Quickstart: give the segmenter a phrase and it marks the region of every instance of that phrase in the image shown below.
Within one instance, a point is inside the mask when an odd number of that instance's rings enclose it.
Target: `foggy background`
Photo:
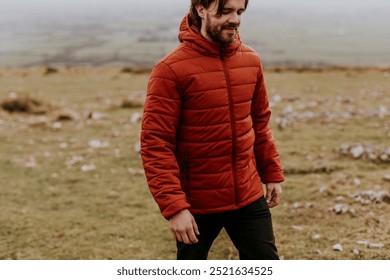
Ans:
[[[0,0],[0,67],[11,66],[29,66],[45,64],[76,65],[80,64],[97,65],[135,65],[150,66],[178,44],[177,37],[179,23],[189,7],[189,0],[105,0],[101,1],[89,0],[20,0],[8,1]],[[267,1],[251,0],[248,8],[243,17],[241,32],[243,41],[256,49],[263,57],[264,64],[274,65],[291,65],[302,64],[318,66],[329,64],[356,66],[390,66],[390,1],[384,0],[363,1],[343,0],[298,0],[294,1],[280,0]]]

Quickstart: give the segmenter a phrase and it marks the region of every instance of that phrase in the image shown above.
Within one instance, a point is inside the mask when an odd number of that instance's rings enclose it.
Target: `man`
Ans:
[[[278,204],[282,190],[280,184],[284,179],[277,149],[268,125],[270,114],[260,59],[255,51],[242,43],[238,33],[242,15],[247,8],[248,0],[192,0],[190,12],[181,23],[179,37],[181,44],[156,65],[150,77],[142,124],[141,143],[141,154],[150,190],[163,215],[169,222],[172,233],[177,242],[177,259],[207,259],[210,247],[223,227],[238,250],[241,259],[278,259],[272,227],[270,209]],[[266,184],[266,197],[261,183]]]

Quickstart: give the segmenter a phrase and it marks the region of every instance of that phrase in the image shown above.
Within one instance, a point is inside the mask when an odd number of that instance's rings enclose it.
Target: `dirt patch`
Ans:
[[[151,72],[151,68],[145,67],[139,67],[135,68],[131,67],[123,67],[120,72],[123,73],[140,74],[147,74]]]
[[[143,108],[144,104],[144,101],[138,98],[127,97],[123,99],[120,107],[123,108]]]
[[[46,66],[44,69],[44,73],[42,74],[46,75],[55,74],[59,72],[59,70],[57,68],[49,66]]]
[[[59,121],[76,121],[80,120],[80,116],[76,111],[69,109],[65,108],[57,112],[56,120]]]
[[[18,113],[39,114],[45,114],[49,112],[53,107],[52,105],[40,99],[33,97],[26,96],[20,97],[14,96],[16,97],[9,97],[4,100],[0,101],[0,107],[5,111],[12,113]]]

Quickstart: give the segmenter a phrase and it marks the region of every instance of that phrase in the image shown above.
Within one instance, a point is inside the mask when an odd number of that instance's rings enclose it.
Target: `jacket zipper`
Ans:
[[[235,205],[236,209],[238,207],[237,202],[237,190],[238,182],[237,184],[236,163],[235,157],[236,149],[235,132],[234,119],[233,104],[233,100],[231,90],[230,80],[229,80],[227,68],[225,62],[225,49],[222,45],[221,50],[221,60],[224,71],[225,78],[227,85],[227,90],[229,101],[229,109],[231,125],[232,137],[232,166],[233,170],[234,188],[234,195]]]

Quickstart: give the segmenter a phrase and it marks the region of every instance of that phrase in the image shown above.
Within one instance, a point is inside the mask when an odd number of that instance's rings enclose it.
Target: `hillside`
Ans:
[[[94,68],[86,67],[58,68],[37,67],[0,70],[0,189],[2,210],[0,214],[0,259],[175,259],[175,245],[167,224],[160,214],[147,188],[138,150],[142,104],[149,74],[115,67]],[[271,125],[279,147],[286,175],[282,204],[272,210],[278,249],[284,259],[390,259],[390,196],[390,72],[376,69],[356,69],[298,70],[274,69],[265,73],[273,113]],[[224,232],[217,240],[210,254],[210,259],[238,259],[236,252]]]

